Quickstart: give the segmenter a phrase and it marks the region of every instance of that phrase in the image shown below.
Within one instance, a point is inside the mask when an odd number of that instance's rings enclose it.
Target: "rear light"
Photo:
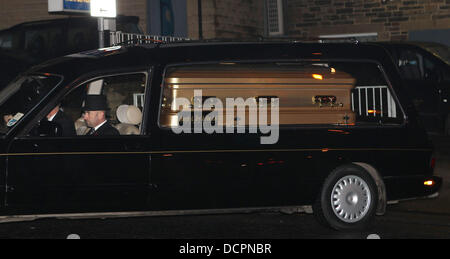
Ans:
[[[428,180],[424,182],[424,185],[427,186],[432,186],[436,183],[432,180]]]

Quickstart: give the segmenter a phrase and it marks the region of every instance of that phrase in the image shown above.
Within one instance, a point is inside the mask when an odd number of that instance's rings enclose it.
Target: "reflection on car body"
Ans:
[[[136,215],[186,214],[193,212],[216,212],[311,205],[321,221],[336,229],[362,228],[377,214],[384,213],[387,201],[434,195],[441,185],[441,178],[433,176],[432,149],[424,131],[417,122],[415,109],[400,86],[401,82],[389,55],[382,48],[369,44],[309,44],[281,43],[187,43],[125,47],[102,50],[53,61],[35,68],[0,93],[0,107],[24,114],[13,126],[3,128],[0,143],[0,184],[6,192],[0,192],[1,210],[6,220],[20,218],[24,215],[37,215],[30,218],[51,216]],[[81,117],[85,98],[89,95],[106,95],[110,113],[109,120],[121,133],[117,136],[87,136],[88,127]],[[262,145],[260,139],[268,133],[252,129],[251,109],[246,103],[239,114],[239,106],[219,106],[229,100],[250,100],[258,110],[264,103],[279,105],[279,123],[274,124],[279,130],[279,139],[270,145]],[[194,119],[196,111],[201,121],[208,116],[233,113],[232,119],[203,121],[220,130],[214,132],[194,131],[178,134],[173,130],[184,122],[177,115],[180,110],[174,104],[177,99],[185,99]],[[78,136],[64,137],[42,120],[59,103],[66,114],[74,121]],[[201,90],[204,96],[197,96],[194,90]],[[224,131],[223,127],[231,127],[232,133]],[[269,111],[268,124],[274,118]],[[24,95],[32,97],[17,102]]]

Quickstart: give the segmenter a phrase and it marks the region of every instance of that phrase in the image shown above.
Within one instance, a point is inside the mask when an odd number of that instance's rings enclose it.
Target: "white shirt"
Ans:
[[[104,122],[96,126],[94,129],[96,131],[108,121],[106,119]]]
[[[59,111],[57,112],[52,116],[49,118],[48,117],[48,121],[50,121],[51,122],[57,114]]]

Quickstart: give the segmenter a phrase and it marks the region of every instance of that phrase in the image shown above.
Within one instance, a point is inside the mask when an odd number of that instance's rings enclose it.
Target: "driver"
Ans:
[[[100,136],[109,135],[120,135],[119,131],[109,124],[106,118],[106,113],[109,109],[107,103],[106,96],[102,95],[88,95],[85,101],[85,105],[83,108],[83,118],[90,130],[86,135]]]
[[[7,115],[3,115],[3,119],[5,126],[13,117],[13,115],[11,114],[5,114]]]

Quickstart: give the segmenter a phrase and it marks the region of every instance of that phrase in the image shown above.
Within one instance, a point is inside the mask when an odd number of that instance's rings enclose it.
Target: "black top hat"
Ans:
[[[102,95],[87,95],[86,99],[85,100],[85,104],[83,108],[81,109],[84,111],[107,111],[109,110],[107,102],[106,96]]]

